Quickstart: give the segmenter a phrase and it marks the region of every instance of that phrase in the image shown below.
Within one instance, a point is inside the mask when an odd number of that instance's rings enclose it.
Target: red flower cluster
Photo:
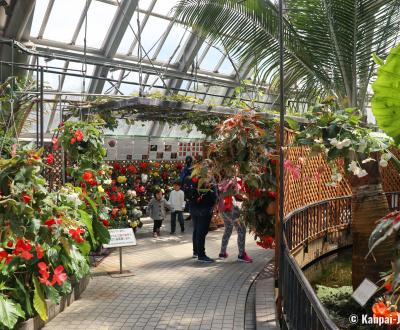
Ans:
[[[70,234],[72,239],[79,244],[84,242],[84,239],[80,236],[85,233],[85,230],[84,230],[79,227],[76,228],[78,229],[71,229],[69,230],[69,234]]]
[[[133,165],[129,165],[128,167],[128,171],[132,174],[136,174],[138,172],[137,168]]]
[[[271,236],[262,236],[264,237],[260,237],[260,241],[257,241],[256,244],[261,247],[267,249],[271,249],[275,247],[275,242],[273,237]]]
[[[176,163],[176,168],[179,172],[180,171],[183,169],[183,164],[182,163],[178,163],[177,165]]]
[[[47,269],[48,265],[47,264],[43,262],[39,262],[38,264],[39,272],[41,276],[42,277],[38,277],[40,283],[44,284],[47,286],[52,286],[57,283],[60,287],[61,286],[63,282],[67,280],[67,274],[63,272],[65,270],[64,269],[63,265],[60,265],[55,268],[51,282],[49,281],[50,277],[50,273]]]
[[[141,170],[144,171],[147,169],[148,165],[149,164],[145,162],[141,162],[140,165]]]
[[[93,176],[91,172],[87,171],[84,171],[83,176],[82,174],[82,178],[85,182],[89,183],[92,179],[93,181]]]
[[[47,159],[47,161],[46,159],[48,165],[52,165],[54,162],[54,155],[50,153],[49,155],[48,153]]]
[[[54,137],[53,139],[52,137],[52,148],[53,150],[57,150],[59,146],[58,145],[58,138]]]
[[[16,244],[13,253],[14,255],[19,256],[26,260],[28,260],[32,259],[33,255],[30,251],[32,247],[30,241],[22,239],[19,239]]]
[[[62,222],[62,220],[60,219],[55,219],[51,218],[45,221],[45,225],[47,225],[50,230],[52,226],[56,224],[61,224]]]
[[[24,192],[21,194],[21,197],[24,203],[27,204],[31,201],[31,196],[30,196]]]
[[[4,258],[5,259],[5,263],[8,264],[12,259],[13,258],[12,255],[8,254],[8,252],[4,250],[2,251],[0,251],[0,262],[2,262]]]
[[[72,137],[70,141],[71,144],[75,144],[78,141],[79,142],[83,140],[84,136],[82,131],[80,130],[76,130],[78,131],[75,131],[73,135],[74,135],[73,139]]]

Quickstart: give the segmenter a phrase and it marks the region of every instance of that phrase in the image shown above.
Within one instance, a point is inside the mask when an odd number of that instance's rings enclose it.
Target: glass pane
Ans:
[[[144,10],[148,10],[148,9],[153,1],[154,0],[140,0],[138,6],[140,9]]]
[[[92,1],[88,11],[87,20],[88,20],[87,27],[87,46],[100,49],[101,48],[106,35],[111,25],[114,16],[117,9],[117,6],[105,3],[98,1]],[[83,24],[78,37],[77,41],[77,45],[83,45],[84,41],[84,36],[85,24]]]
[[[47,89],[58,90],[59,88],[59,80],[61,76],[60,74],[55,73],[51,73],[44,71],[44,76],[45,88]],[[43,68],[48,69],[53,71],[57,71],[61,73],[63,68],[65,64],[65,61],[57,60],[45,61],[44,58],[39,58],[39,65],[45,67]],[[36,72],[34,72],[33,76],[36,80]]]
[[[85,6],[86,2],[85,0],[71,0],[67,1],[63,0],[56,0],[53,6],[52,10],[50,14],[49,20],[44,33],[44,39],[54,40],[67,43],[71,42],[73,34],[77,26],[78,21]]]
[[[169,20],[159,18],[154,16],[150,16],[142,32],[141,37],[141,42],[144,49],[148,54],[149,57],[151,58],[155,51],[158,43],[165,32],[169,24]],[[148,58],[143,51],[143,58],[147,59]]]
[[[49,0],[37,0],[35,6],[30,36],[37,37],[44,18],[45,13],[49,2]]]
[[[120,92],[121,92],[125,95],[131,95],[137,93],[139,90],[139,85],[129,84],[125,83],[121,83],[121,85],[119,88]],[[139,81],[139,76],[138,72],[131,72],[128,74],[129,73],[125,73],[125,78],[122,80],[125,82],[134,82],[138,83]]]
[[[207,53],[207,54],[204,59],[200,65],[200,69],[211,71],[213,71],[220,60],[222,55],[222,53],[214,47],[211,47]]]
[[[235,71],[233,66],[232,65],[232,64],[228,57],[227,56],[218,70],[219,73],[225,74],[229,75],[234,74]]]
[[[153,13],[154,11],[155,13],[167,16],[172,16],[172,9],[175,5],[178,2],[175,0],[157,0],[157,1],[153,9]]]
[[[85,80],[81,77],[70,76],[66,76],[65,79],[64,84],[62,89],[65,91],[74,92],[82,92],[83,88],[83,84],[85,84],[85,91],[88,91],[89,85],[90,87],[91,79],[89,78],[85,78]],[[82,72],[83,68],[81,63],[71,62],[70,63],[68,68],[70,73],[78,74],[82,74]],[[87,65],[87,70],[86,75],[90,76],[91,75],[93,74],[94,66],[92,65]]]
[[[184,46],[189,34],[186,29],[179,25],[174,24],[157,57],[157,60],[165,61],[169,61],[172,56],[171,63],[173,63],[176,61],[180,51]]]
[[[137,19],[138,17],[136,12],[135,12],[125,33],[118,48],[117,53],[120,54],[124,55],[128,54],[129,49],[134,41],[136,41],[138,37],[138,28]],[[139,25],[142,22],[145,15],[141,13],[139,13]],[[137,46],[136,49],[132,54],[137,57]]]

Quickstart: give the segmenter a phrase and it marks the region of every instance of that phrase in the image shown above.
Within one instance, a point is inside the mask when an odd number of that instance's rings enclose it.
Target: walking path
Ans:
[[[251,283],[258,274],[273,256],[273,250],[264,250],[257,246],[251,236],[247,236],[247,252],[255,259],[252,264],[237,263],[236,233],[232,235],[228,248],[229,259],[211,264],[200,263],[192,258],[191,221],[184,222],[187,228],[185,235],[169,236],[169,220],[163,225],[160,239],[151,238],[152,223],[147,219],[137,235],[138,246],[123,249],[123,268],[132,272],[135,276],[118,278],[108,277],[107,272],[119,269],[119,251],[114,251],[98,266],[92,269],[93,276],[88,287],[79,300],[74,302],[66,311],[60,314],[46,325],[45,329],[75,330],[106,329],[240,329],[249,328],[246,305],[246,300]],[[223,230],[222,228],[208,234],[206,242],[206,253],[213,258],[218,256]],[[272,290],[266,295],[273,296]]]

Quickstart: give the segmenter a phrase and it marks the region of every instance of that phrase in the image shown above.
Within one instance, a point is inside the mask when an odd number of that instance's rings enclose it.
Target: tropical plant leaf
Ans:
[[[32,275],[33,282],[34,284],[34,288],[33,305],[36,311],[42,320],[45,321],[48,319],[47,310],[47,305],[46,305],[44,293],[40,283],[36,277],[35,275]]]
[[[94,219],[93,222],[93,228],[95,236],[97,239],[99,243],[105,244],[109,243],[110,239],[110,235],[109,232],[105,226],[96,219]]]
[[[78,210],[80,216],[80,220],[84,223],[88,231],[92,241],[95,242],[96,242],[94,235],[92,221],[93,223],[92,216],[90,215],[86,212],[82,210]]]
[[[35,309],[42,320],[45,321],[48,319],[47,312],[47,307],[43,291],[39,281],[38,280],[34,274],[32,277],[34,285],[34,291],[33,304]]]
[[[378,125],[385,133],[394,138],[395,142],[399,145],[400,141],[400,62],[400,44],[391,50],[384,65],[378,68],[377,78],[372,87],[374,92],[374,96],[372,100],[372,110]]]
[[[13,329],[15,326],[17,322],[19,317],[23,318],[25,315],[21,307],[18,303],[16,303],[10,299],[6,298],[6,296],[2,295],[0,295],[0,324],[1,324],[8,328]]]

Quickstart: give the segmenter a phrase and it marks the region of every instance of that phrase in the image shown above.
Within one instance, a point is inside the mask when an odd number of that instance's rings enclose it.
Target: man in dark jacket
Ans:
[[[184,185],[186,189],[185,192],[187,200],[188,200],[193,224],[193,258],[198,258],[199,261],[211,263],[215,261],[208,257],[205,252],[205,239],[208,232],[209,226],[212,218],[214,205],[216,204],[217,198],[217,188],[215,183],[210,183],[207,192],[201,194],[198,190],[197,180],[189,176],[185,180]]]

